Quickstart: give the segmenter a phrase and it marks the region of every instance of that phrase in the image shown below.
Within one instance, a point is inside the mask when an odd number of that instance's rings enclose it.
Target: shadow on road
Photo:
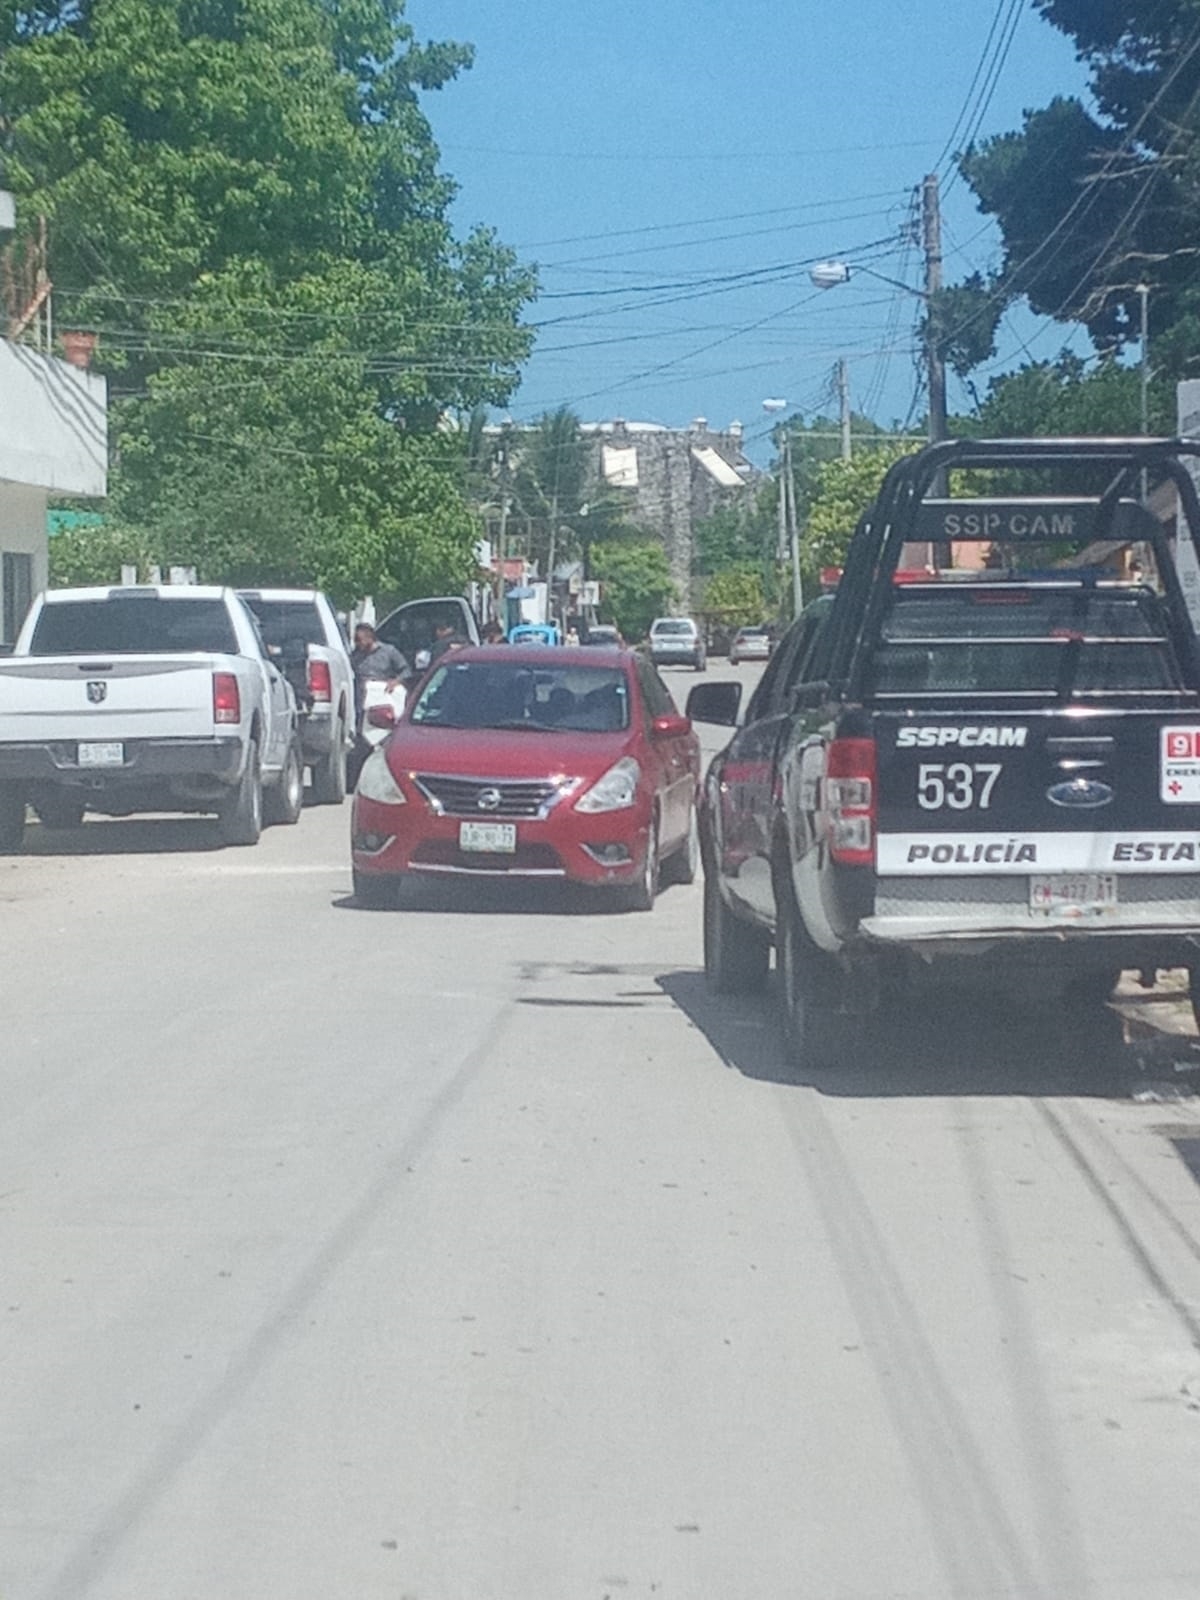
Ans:
[[[27,827],[22,854],[43,857],[188,853],[208,852],[224,848],[214,819],[210,817],[173,817],[156,818],[141,817],[124,819],[88,818],[78,829],[48,829],[36,822]]]
[[[626,911],[618,897],[602,889],[594,890],[555,880],[540,882],[478,879],[417,877],[404,883],[398,907],[361,907],[351,894],[333,900],[335,909],[378,915],[435,914],[439,915],[606,916],[637,915]],[[669,896],[674,890],[664,887],[662,896]]]
[[[749,1078],[789,1086],[808,1086],[830,1096],[873,1098],[939,1096],[1006,1096],[1127,1098],[1145,1086],[1148,1071],[1155,1076],[1155,1057],[1164,1071],[1170,1043],[1127,1044],[1123,1020],[1109,1007],[1067,1014],[1049,998],[1042,1005],[1009,996],[955,990],[939,995],[919,993],[881,1017],[852,1063],[836,1070],[810,1069],[789,1060],[784,1050],[773,995],[745,999],[711,994],[700,972],[680,971],[658,975],[658,985],[706,1037],[725,1062]]]

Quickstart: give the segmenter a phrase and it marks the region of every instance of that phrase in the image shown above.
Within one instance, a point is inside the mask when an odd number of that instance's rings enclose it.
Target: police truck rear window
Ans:
[[[1179,691],[1183,685],[1160,602],[1151,590],[1139,587],[976,585],[941,584],[898,586],[892,596],[871,665],[871,689],[877,697],[906,699],[943,695],[1002,694],[1054,700]]]

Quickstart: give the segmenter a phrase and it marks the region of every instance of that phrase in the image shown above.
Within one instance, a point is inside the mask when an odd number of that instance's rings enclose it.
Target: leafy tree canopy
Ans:
[[[602,584],[601,616],[604,621],[616,623],[627,638],[636,639],[645,635],[655,617],[663,613],[673,597],[674,590],[669,563],[663,545],[657,541],[610,540],[596,545],[591,558],[591,572]]]
[[[342,592],[432,586],[469,570],[473,528],[466,508],[464,447],[438,431],[445,413],[508,399],[531,341],[519,317],[534,288],[532,277],[485,228],[456,240],[446,214],[454,187],[444,175],[419,96],[446,85],[472,58],[468,46],[417,43],[400,0],[79,0],[78,4],[0,9],[0,101],[5,113],[4,164],[24,218],[49,217],[59,325],[97,327],[104,365],[114,379],[117,514],[183,546],[176,555],[215,577],[261,565],[262,574],[330,583]]]
[[[767,605],[761,572],[753,569],[730,567],[709,577],[704,587],[703,609],[706,614],[731,628],[761,623],[767,615]]]
[[[1027,364],[1015,372],[993,380],[977,417],[954,419],[953,432],[981,437],[1032,437],[1051,434],[1082,435],[1131,435],[1141,431],[1140,375],[1137,371],[1109,359],[1090,369],[1078,355],[1066,350],[1054,361]],[[1159,381],[1151,389],[1151,432],[1165,433],[1173,431],[1172,397],[1169,384]]]
[[[861,452],[849,461],[837,459],[824,463],[819,471],[803,534],[802,557],[811,577],[825,567],[839,566],[844,562],[846,550],[859,519],[877,496],[887,469],[904,455],[911,452],[912,446],[896,442]]]
[[[1085,323],[1101,350],[1111,351],[1139,333],[1138,282],[1152,284],[1156,351],[1179,374],[1200,355],[1200,289],[1196,287],[1195,262],[1200,241],[1200,7],[1195,0],[1035,0],[1043,16],[1071,39],[1088,70],[1092,108],[1075,98],[1060,98],[1025,115],[1023,127],[965,152],[960,164],[985,213],[996,217],[1004,237],[1004,261],[994,283],[973,285],[975,308],[960,307],[959,331],[975,331],[1006,302],[1025,294],[1036,313]]]

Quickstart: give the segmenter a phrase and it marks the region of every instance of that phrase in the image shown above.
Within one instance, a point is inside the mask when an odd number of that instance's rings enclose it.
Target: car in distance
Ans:
[[[589,627],[583,642],[585,646],[596,648],[623,648],[623,641],[619,630],[615,625],[607,624],[597,624]]]
[[[660,617],[653,621],[649,634],[649,652],[655,666],[676,665],[688,665],[698,672],[704,671],[707,657],[705,641],[697,623],[692,618],[676,617]]]
[[[313,800],[319,804],[340,804],[345,797],[347,752],[353,740],[355,696],[354,677],[345,641],[329,600],[320,591],[296,589],[259,589],[239,591],[240,597],[255,616],[267,649],[292,685],[297,701],[302,760],[311,772]]]
[[[771,652],[771,643],[768,629],[764,626],[750,626],[739,628],[731,644],[729,659],[732,665],[740,665],[747,661],[764,661],[769,659]]]
[[[436,664],[384,744],[365,764],[354,795],[352,849],[355,897],[363,905],[394,904],[401,886],[417,876],[565,880],[610,891],[633,910],[652,909],[662,876],[690,883],[698,870],[697,798],[700,773],[699,743],[688,719],[680,714],[652,663],[633,651],[589,652],[570,647],[503,646],[459,649]]]

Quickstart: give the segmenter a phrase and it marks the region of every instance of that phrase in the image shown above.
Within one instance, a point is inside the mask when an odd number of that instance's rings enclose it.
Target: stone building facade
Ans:
[[[627,517],[660,537],[666,549],[682,610],[688,607],[695,554],[696,525],[718,509],[752,495],[757,472],[744,456],[742,426],[735,422],[723,431],[711,430],[702,417],[684,429],[620,420],[582,425],[592,449],[592,472],[596,485],[628,501]]]

